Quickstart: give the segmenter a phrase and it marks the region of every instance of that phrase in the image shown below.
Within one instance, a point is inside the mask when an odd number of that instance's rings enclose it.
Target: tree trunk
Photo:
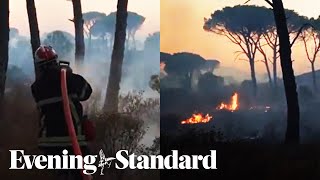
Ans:
[[[313,62],[315,62],[314,60],[311,64],[312,72],[312,77],[314,90],[316,93],[318,88],[317,87],[316,77],[315,68],[315,63]]]
[[[1,0],[0,3],[0,51],[0,103],[2,103],[4,97],[6,78],[6,76],[8,64],[8,60],[9,42],[9,0]]]
[[[277,74],[277,47],[276,45],[273,49],[273,75],[274,81],[273,79],[274,87],[276,90],[277,88],[277,79],[278,81]]]
[[[265,64],[268,77],[270,87],[272,87],[272,79],[270,70],[268,61],[267,57],[265,53],[262,53],[262,54],[264,58],[264,64]]]
[[[91,48],[92,44],[92,34],[90,30],[88,40],[88,46],[87,51],[88,49],[89,54],[91,54],[92,46]],[[87,52],[87,54],[88,54],[88,53]]]
[[[252,86],[253,90],[253,96],[256,97],[257,95],[257,82],[256,78],[255,69],[254,59],[250,59],[249,61],[251,73],[252,84],[253,88]]]
[[[136,50],[136,43],[135,36],[133,36],[133,50]]]
[[[31,39],[32,53],[33,51],[34,65],[35,64],[35,56],[34,56],[37,49],[41,44],[40,40],[38,24],[37,17],[36,9],[34,0],[27,0],[26,2],[27,8],[27,12],[28,16],[30,33]],[[39,73],[36,65],[35,65],[34,66],[35,72],[35,77],[37,78]]]
[[[120,86],[122,71],[122,67],[124,55],[126,36],[127,18],[128,14],[127,9],[128,4],[128,0],[118,0],[116,18],[116,26],[115,37],[113,45],[113,49],[111,61],[109,77],[104,108],[106,112],[118,112],[118,106]]]
[[[135,38],[136,34],[135,31],[132,35],[133,46],[133,50],[136,50],[136,39]]]
[[[198,81],[201,74],[200,70],[198,69],[194,69],[191,75],[191,88],[194,92],[198,91]],[[147,77],[149,76],[144,76]]]
[[[130,50],[130,43],[131,35],[130,31],[127,31],[127,35],[125,43],[125,50]]]
[[[294,73],[292,66],[291,53],[290,41],[287,26],[287,22],[285,12],[283,5],[282,0],[273,0],[273,9],[277,30],[279,36],[280,50],[280,58],[284,85],[287,103],[287,128],[285,140],[285,143],[290,144],[299,144],[299,138],[300,134],[299,125],[300,114],[299,109],[298,97],[296,89],[296,85]]]
[[[109,50],[110,55],[111,53],[110,52],[112,52],[112,47],[114,46],[114,42],[115,38],[114,35],[111,35],[110,40],[109,46],[110,44]]]
[[[85,50],[83,24],[84,23],[82,15],[81,1],[79,0],[72,0],[73,6],[74,19],[75,33],[75,60],[77,65],[82,65],[83,61],[84,63]]]

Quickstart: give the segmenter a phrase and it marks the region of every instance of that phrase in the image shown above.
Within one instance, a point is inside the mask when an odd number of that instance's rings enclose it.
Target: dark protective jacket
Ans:
[[[63,109],[62,97],[61,88],[61,81],[60,74],[61,66],[55,66],[45,71],[41,74],[40,78],[35,81],[31,86],[32,94],[37,104],[46,134],[47,137],[68,136],[68,132]],[[81,120],[83,116],[83,108],[80,101],[84,101],[88,99],[92,93],[92,89],[89,83],[81,76],[77,74],[72,73],[71,69],[67,71],[67,85],[69,97],[70,97],[77,113],[77,115]],[[72,114],[77,134],[79,133],[77,130],[76,118],[74,114]]]

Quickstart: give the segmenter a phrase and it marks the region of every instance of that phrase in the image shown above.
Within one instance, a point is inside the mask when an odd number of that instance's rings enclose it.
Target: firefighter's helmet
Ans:
[[[50,46],[41,45],[35,52],[35,63],[39,65],[45,64],[49,62],[56,61],[57,61],[58,57],[58,55],[54,49]]]

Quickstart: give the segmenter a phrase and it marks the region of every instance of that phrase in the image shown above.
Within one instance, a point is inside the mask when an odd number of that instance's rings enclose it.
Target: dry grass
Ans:
[[[53,179],[52,174],[45,171],[40,174],[37,170],[33,170],[29,171],[25,170],[19,171],[13,171],[9,170],[10,163],[10,159],[9,149],[21,149],[25,150],[25,153],[39,154],[40,152],[37,147],[38,125],[38,118],[36,109],[28,87],[26,86],[15,86],[12,91],[7,93],[3,108],[1,113],[0,130],[1,134],[0,139],[0,157],[1,161],[0,165],[0,169],[3,174],[0,179],[10,179],[14,180],[27,179],[43,179],[44,176]]]
[[[154,144],[150,147],[145,146],[140,143],[146,132],[149,124],[156,121],[159,116],[159,100],[149,98],[145,99],[142,91],[138,92],[133,91],[124,96],[120,96],[119,113],[115,114],[109,114],[99,110],[92,110],[93,114],[90,114],[90,118],[96,122],[97,126],[97,137],[94,148],[96,155],[100,149],[103,149],[106,156],[110,156],[114,157],[118,150],[128,150],[129,154],[133,153],[138,154],[153,154],[160,151],[160,142],[158,138],[155,139]],[[159,171],[125,170],[121,171],[112,169],[105,169],[105,177],[99,177],[99,179],[151,179],[160,179]],[[97,107],[94,102],[92,107]]]

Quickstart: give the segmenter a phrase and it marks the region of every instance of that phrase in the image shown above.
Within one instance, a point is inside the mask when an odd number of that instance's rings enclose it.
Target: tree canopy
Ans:
[[[107,14],[95,11],[91,11],[89,12],[83,13],[83,17],[85,28],[85,32],[87,36],[91,31],[92,26],[94,25],[96,21],[100,19],[105,17],[106,15]]]
[[[160,62],[162,62],[166,63],[166,62],[172,55],[168,53],[162,52],[160,52]]]
[[[144,22],[145,21],[145,17],[135,12],[132,12],[128,11],[127,28],[128,31],[137,31],[141,26]],[[116,12],[113,12],[108,15],[111,18],[115,19],[116,17]]]
[[[93,36],[99,37],[103,37],[107,35],[108,34],[112,36],[115,30],[116,19],[108,15],[109,16],[105,16],[97,20],[96,21],[93,25],[91,29],[91,32]]]
[[[260,41],[263,37],[269,47],[273,49],[273,65],[274,79],[277,79],[276,61],[278,56],[277,55],[279,44],[275,21],[272,9],[269,8],[251,5],[238,5],[233,7],[226,7],[211,14],[210,18],[205,18],[203,29],[206,31],[215,33],[226,37],[233,43],[239,46],[240,50],[237,53],[236,60],[240,55],[244,54],[249,62],[250,64],[251,75],[254,93],[256,93],[256,88],[255,65],[257,50],[264,56],[266,67],[269,75],[270,83],[271,81],[270,71],[268,65],[268,58],[265,53],[263,46]],[[293,10],[286,10],[287,24],[290,33],[297,33],[303,25],[308,22],[306,17],[301,16]]]
[[[43,44],[52,46],[57,52],[60,58],[68,58],[68,56],[72,54],[71,52],[73,51],[74,47],[73,39],[74,39],[73,35],[67,32],[56,30],[58,31],[54,31],[47,34],[43,41]]]
[[[298,13],[293,10],[285,9],[285,13],[287,18],[287,25],[289,33],[297,33],[302,26],[307,23],[309,23],[309,21],[308,17],[302,16],[298,14]]]
[[[231,33],[235,34],[239,34],[249,35],[253,33],[260,33],[266,31],[269,27],[274,26],[274,20],[272,15],[272,11],[264,7],[254,6],[245,6],[240,5],[233,7],[226,7],[222,9],[214,12],[209,19],[205,19],[204,30],[211,31],[220,34],[224,34],[226,30]]]
[[[84,22],[88,22],[96,19],[99,19],[106,16],[106,14],[104,13],[99,12],[95,11],[91,11],[89,12],[83,13],[83,18]]]
[[[253,95],[256,96],[257,92],[257,83],[255,69],[255,59],[258,48],[258,44],[263,34],[265,34],[270,28],[274,26],[274,19],[272,16],[272,11],[265,7],[253,6],[243,6],[240,5],[232,7],[226,7],[221,10],[218,10],[213,13],[209,19],[205,18],[203,28],[206,31],[215,33],[226,37],[233,43],[239,46],[240,50],[237,57],[242,54],[245,54],[249,63],[250,67],[252,83]]]
[[[198,68],[203,65],[206,61],[204,58],[197,54],[196,54],[185,52],[174,53],[167,61],[166,59],[166,65],[164,70],[169,74],[174,73],[172,74],[185,75],[192,72],[193,70]]]
[[[111,35],[113,35],[115,30],[116,18],[116,12],[113,12],[109,14],[109,15],[101,17],[98,19],[96,21],[93,25],[91,31],[92,35],[96,36],[97,37],[103,37],[108,34]],[[127,25],[127,31],[132,32],[134,32],[138,30],[144,22],[145,21],[145,17],[134,12],[130,12],[129,10],[128,14]]]
[[[213,70],[219,67],[220,63],[220,61],[213,59],[207,59],[205,63],[202,65],[201,69],[212,72]]]
[[[159,53],[160,47],[160,32],[156,32],[154,33],[149,35],[146,39],[144,43],[144,47],[146,50],[150,49],[154,49],[158,51]]]

